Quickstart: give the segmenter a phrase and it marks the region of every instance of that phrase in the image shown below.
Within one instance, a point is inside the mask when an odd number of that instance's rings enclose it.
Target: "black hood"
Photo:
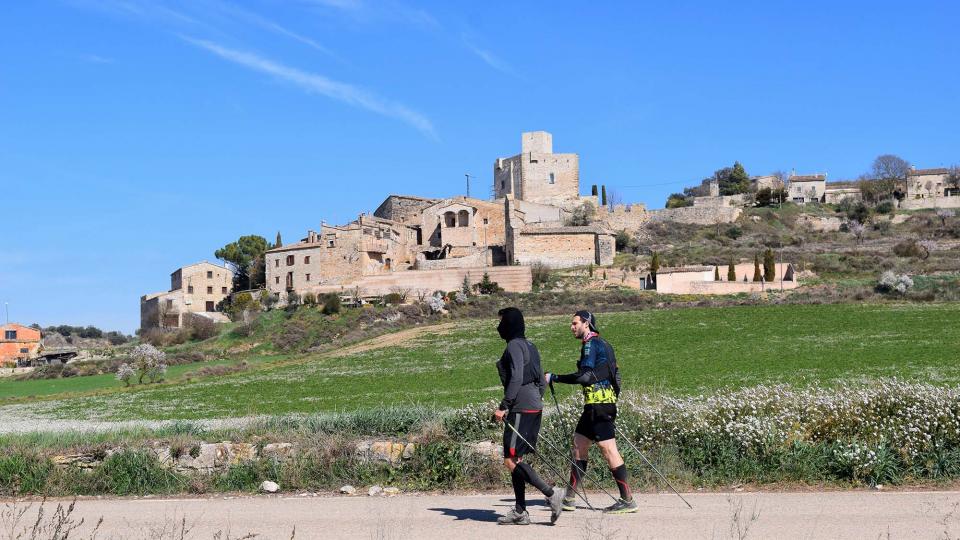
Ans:
[[[521,338],[525,337],[525,325],[522,313],[519,309],[513,307],[510,307],[499,310],[498,315],[502,318],[497,328],[498,332],[502,339],[509,341],[515,338]]]

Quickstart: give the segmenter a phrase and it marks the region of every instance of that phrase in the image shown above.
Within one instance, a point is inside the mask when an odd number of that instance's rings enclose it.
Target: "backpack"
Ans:
[[[606,378],[610,381],[615,393],[618,398],[621,391],[621,375],[618,366],[613,348],[607,341],[597,336],[592,339],[598,340],[602,343],[605,349],[607,358],[607,366],[608,372]]]

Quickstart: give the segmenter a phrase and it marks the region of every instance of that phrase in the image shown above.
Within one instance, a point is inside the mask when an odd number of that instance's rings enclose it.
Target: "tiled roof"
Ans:
[[[797,182],[820,181],[826,181],[826,174],[817,174],[815,175],[798,175],[790,177],[789,180],[791,182]]]
[[[946,168],[933,168],[929,169],[917,169],[908,171],[907,175],[910,176],[937,175],[944,174],[948,174],[950,171]]]

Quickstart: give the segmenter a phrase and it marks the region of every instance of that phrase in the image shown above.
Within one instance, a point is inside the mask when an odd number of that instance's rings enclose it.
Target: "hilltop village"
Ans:
[[[265,292],[281,305],[291,293],[297,296],[336,293],[358,297],[384,295],[396,290],[417,291],[456,290],[465,282],[476,284],[485,276],[507,291],[526,292],[532,288],[531,268],[539,265],[554,269],[588,266],[606,267],[614,263],[617,233],[635,235],[652,223],[715,225],[734,223],[755,199],[741,194],[723,195],[718,181],[704,181],[704,192],[665,209],[649,210],[642,204],[622,204],[607,200],[605,186],[591,185],[591,195],[581,195],[579,154],[554,152],[552,134],[542,131],[522,133],[519,154],[494,159],[491,201],[467,196],[436,198],[390,193],[372,213],[362,213],[350,223],[335,225],[322,222],[318,230],[308,230],[300,241],[276,245],[264,253]],[[204,261],[173,271],[170,290],[141,297],[141,328],[184,326],[186,317],[199,316],[223,323],[227,318],[216,309],[232,292],[234,273],[230,268]],[[750,177],[752,193],[767,192],[795,204],[822,203],[835,204],[864,198],[856,183],[828,183],[825,174],[791,175]],[[656,290],[665,293],[725,294],[756,291],[764,285],[745,279],[753,267],[742,261],[743,271],[734,269],[733,279],[722,280],[713,267],[694,266],[659,270]],[[899,204],[903,209],[960,207],[960,189],[950,186],[948,169],[909,170],[905,195]],[[773,276],[781,289],[798,286],[793,266],[782,261],[774,265]],[[640,280],[637,286],[648,289],[656,286],[653,278]]]

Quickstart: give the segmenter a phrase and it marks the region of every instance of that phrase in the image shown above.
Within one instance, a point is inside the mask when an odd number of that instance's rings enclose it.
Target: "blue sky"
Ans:
[[[409,2],[354,0],[281,0],[158,2],[135,0],[6,2],[0,20],[0,199],[5,240],[0,247],[0,301],[10,304],[11,319],[28,324],[89,324],[131,332],[138,324],[140,295],[168,288],[170,271],[183,264],[213,258],[213,250],[245,233],[296,240],[323,220],[340,224],[376,207],[389,192],[447,197],[464,192],[464,172],[475,176],[473,194],[488,195],[494,158],[518,153],[521,131],[552,131],[555,151],[581,154],[581,190],[603,183],[626,200],[661,208],[666,196],[739,159],[752,175],[795,168],[798,173],[827,172],[831,179],[852,178],[865,171],[876,154],[896,153],[922,168],[960,163],[959,42],[954,36],[960,8],[956,2]]]

